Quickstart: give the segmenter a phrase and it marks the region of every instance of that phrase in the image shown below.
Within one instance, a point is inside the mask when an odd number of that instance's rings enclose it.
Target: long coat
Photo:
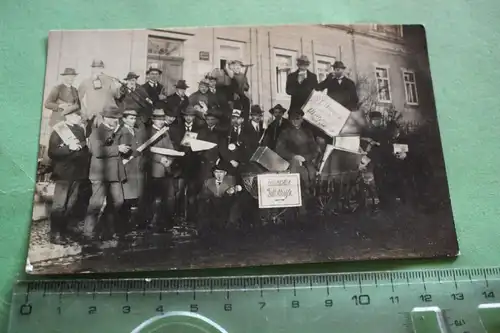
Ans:
[[[219,129],[215,125],[215,127],[211,129],[207,127],[202,128],[199,133],[198,139],[210,142],[217,144],[218,145],[211,149],[204,151],[200,152],[201,163],[200,178],[204,181],[209,178],[212,173],[212,169],[215,165],[217,161],[221,156],[220,152],[223,145],[223,138]]]
[[[140,197],[142,193],[144,184],[144,171],[143,158],[141,153],[130,160],[125,166],[126,180],[123,185],[124,195],[124,199],[135,199]],[[126,125],[123,126],[117,134],[116,140],[118,141],[118,144],[124,144],[132,148],[127,155],[122,155],[122,159],[128,159],[137,149],[145,140],[144,136],[144,132],[135,128],[131,129]]]
[[[52,111],[52,113],[49,122],[49,126],[51,127],[60,121],[64,121],[64,117],[60,112],[60,104],[65,103],[72,104],[76,104],[80,105],[80,101],[78,95],[78,91],[74,86],[69,87],[64,84],[59,84],[52,89],[46,99],[44,106]]]
[[[161,83],[158,82],[154,88],[149,82],[144,83],[142,86],[146,91],[153,104],[159,101],[159,95],[163,93],[164,87]]]
[[[150,164],[150,176],[153,178],[163,178],[172,175],[172,165],[169,167],[165,167],[160,161],[165,155],[153,153],[150,153],[148,157]],[[161,136],[150,146],[155,147],[169,149],[175,149],[174,145],[167,130],[167,132]],[[160,130],[153,125],[151,129],[150,128],[151,135],[154,135]]]
[[[186,95],[182,97],[176,93],[167,96],[167,103],[170,108],[175,112],[175,117],[180,117],[180,116],[185,109],[189,106],[189,97]]]
[[[139,116],[144,123],[150,119],[152,111],[152,101],[149,97],[147,92],[143,87],[138,85],[133,91],[129,90],[124,86],[122,86],[121,91],[121,96],[117,99],[118,105],[123,110],[136,110]]]
[[[96,116],[99,117],[104,108],[108,106],[117,106],[115,99],[120,96],[120,88],[114,80],[105,75],[99,75],[100,83],[102,87],[97,90],[94,86],[94,82],[93,78],[88,78],[82,81],[78,89],[79,99],[82,106],[82,114],[85,119],[91,119]]]
[[[190,180],[195,179],[197,174],[200,170],[201,164],[201,158],[199,152],[193,152],[190,147],[180,146],[178,150],[185,152],[185,156],[178,158],[178,164],[181,171],[181,177]],[[182,140],[186,132],[186,129],[184,121],[180,121],[179,123],[172,126],[172,130],[176,133],[176,136]],[[194,121],[190,132],[199,133],[206,128],[206,125],[199,124]]]
[[[266,133],[264,137],[263,144],[272,150],[275,150],[277,141],[279,137],[281,132],[286,128],[290,127],[291,125],[290,121],[286,118],[282,118],[280,122],[276,119],[271,122],[266,130]]]
[[[343,77],[340,81],[332,75],[330,74],[318,85],[317,90],[322,91],[327,89],[327,95],[351,111],[357,109],[358,104],[359,100],[357,93],[356,87],[353,81],[346,77]]]
[[[301,108],[306,102],[311,93],[316,87],[318,84],[317,75],[308,70],[307,73],[306,79],[299,83],[298,80],[298,76],[299,70],[293,72],[287,76],[286,87],[286,93],[291,96],[290,108]]]
[[[86,142],[86,138],[84,130],[81,126],[75,125],[74,126],[68,125],[68,127],[74,135],[81,143],[82,149],[78,151],[71,151],[68,146],[64,144],[62,140],[55,130],[52,132],[49,140],[48,155],[52,162],[53,170],[51,175],[53,180],[83,180],[88,178],[90,157],[90,153],[88,148],[85,143]]]
[[[89,179],[92,181],[123,182],[126,178],[125,169],[118,148],[118,141],[115,137],[110,144],[106,144],[107,139],[113,137],[114,130],[101,123],[91,134],[89,140],[89,147],[92,155],[89,173]]]
[[[264,133],[263,123],[262,120],[259,124],[259,129],[257,132],[255,129],[252,122],[248,121],[245,125],[244,127],[245,133],[244,138],[247,148],[248,146],[249,160],[253,154],[258,147],[261,146],[259,142]]]

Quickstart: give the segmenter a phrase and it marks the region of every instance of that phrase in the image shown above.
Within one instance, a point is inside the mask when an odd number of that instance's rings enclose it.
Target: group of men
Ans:
[[[175,93],[168,95],[160,82],[162,71],[157,64],[151,64],[147,71],[147,81],[142,85],[137,84],[138,74],[131,72],[122,80],[104,74],[104,62],[96,59],[92,63],[92,76],[82,82],[77,90],[72,84],[77,74],[73,68],[67,68],[61,74],[63,83],[53,88],[44,105],[53,111],[49,125],[55,128],[50,137],[48,155],[52,163],[52,177],[56,183],[50,219],[51,225],[51,243],[66,244],[72,237],[70,222],[82,188],[90,183],[92,191],[81,231],[85,240],[91,243],[102,239],[102,226],[109,227],[109,235],[116,237],[124,236],[132,226],[143,226],[159,232],[170,232],[177,217],[197,223],[200,211],[217,212],[212,207],[223,207],[227,214],[221,219],[231,221],[243,220],[245,207],[236,198],[244,193],[243,176],[257,167],[250,159],[258,146],[267,146],[290,163],[290,171],[300,173],[305,196],[316,176],[317,165],[322,153],[318,138],[323,135],[303,121],[302,107],[313,90],[326,90],[328,95],[350,110],[357,109],[358,99],[354,83],[343,74],[345,67],[341,61],[334,62],[332,73],[319,84],[315,74],[308,70],[310,62],[305,55],[297,59],[298,70],[288,75],[286,91],[292,97],[287,120],[284,116],[287,110],[279,104],[271,108],[272,122],[264,127],[262,108],[257,105],[250,105],[249,86],[242,62],[233,60],[224,68],[206,75],[198,84],[198,91],[186,96],[187,82],[180,79],[175,85]],[[196,150],[190,138],[209,145]]]

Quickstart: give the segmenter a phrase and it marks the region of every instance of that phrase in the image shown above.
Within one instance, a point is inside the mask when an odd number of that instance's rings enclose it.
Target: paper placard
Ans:
[[[346,123],[350,115],[350,111],[327,95],[318,91],[313,91],[303,108],[304,114],[304,119],[313,125],[317,127],[330,136],[333,137],[338,135]]]
[[[73,144],[80,144],[80,142],[69,128],[66,123],[63,121],[58,123],[53,126],[54,131],[57,133],[65,145],[69,146]]]
[[[171,149],[156,147],[151,147],[150,150],[153,153],[159,154],[167,156],[183,156],[186,154],[183,152],[181,152]]]
[[[342,137],[338,136],[334,138],[334,149],[341,150],[353,153],[359,153],[360,151],[360,137],[358,136],[346,136]]]
[[[181,142],[181,145],[189,147],[191,144],[191,142],[192,140],[197,138],[198,134],[199,133],[193,132],[186,132]]]
[[[284,173],[273,173],[271,174],[260,174],[257,176],[258,192],[259,208],[275,208],[294,207],[298,207],[302,205],[301,189],[300,184],[300,175],[297,173],[292,174]]]
[[[393,149],[394,153],[408,153],[409,149],[408,145],[406,144],[393,144]]]
[[[190,146],[192,151],[195,152],[209,150],[217,146],[217,145],[218,144],[207,141],[195,139],[190,139]]]

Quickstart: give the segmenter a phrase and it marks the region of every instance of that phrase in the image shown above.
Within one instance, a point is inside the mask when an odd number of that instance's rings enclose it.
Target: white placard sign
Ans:
[[[360,137],[358,136],[346,136],[342,137],[338,136],[334,138],[334,149],[341,150],[353,153],[359,153],[360,151]]]
[[[332,137],[339,135],[339,134],[346,123],[350,115],[350,111],[327,95],[319,91],[313,91],[303,108],[304,114],[304,119],[310,123],[323,131],[328,135]]]
[[[301,189],[300,184],[300,175],[297,173],[289,174],[291,173],[275,173],[271,174],[261,174],[257,176],[259,208],[273,208],[294,207],[298,207],[302,205]]]
[[[393,144],[393,149],[394,153],[408,153],[409,149],[407,144]]]

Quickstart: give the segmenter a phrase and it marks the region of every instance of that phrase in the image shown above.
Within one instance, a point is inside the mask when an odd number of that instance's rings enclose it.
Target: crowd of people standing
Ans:
[[[305,55],[297,59],[297,70],[288,75],[286,91],[292,98],[289,110],[278,104],[270,108],[272,122],[264,124],[262,107],[251,104],[247,74],[248,66],[239,61],[231,61],[225,68],[215,70],[198,81],[198,90],[189,96],[185,93],[189,86],[185,80],[179,80],[175,85],[175,93],[168,95],[160,79],[163,73],[157,64],[152,64],[146,72],[147,80],[142,86],[137,82],[139,75],[131,71],[122,80],[105,74],[103,60],[94,60],[91,65],[92,75],[75,88],[72,84],[77,74],[74,68],[66,68],[61,75],[63,82],[52,89],[44,105],[53,111],[49,124],[54,129],[49,139],[48,155],[51,160],[55,189],[50,218],[51,243],[66,244],[77,238],[86,244],[95,244],[107,237],[121,238],[132,230],[142,228],[162,233],[170,232],[179,219],[194,223],[198,230],[211,229],[217,226],[200,217],[209,214],[218,215],[223,227],[228,223],[245,223],[245,217],[258,208],[256,202],[246,193],[243,178],[246,173],[263,171],[250,159],[258,146],[266,146],[290,163],[289,171],[300,173],[304,197],[310,196],[309,190],[316,176],[325,144],[332,140],[310,124],[304,122],[302,108],[313,90],[325,90],[328,95],[351,111],[357,109],[359,100],[354,82],[344,75],[345,64],[337,60],[333,65],[331,74],[321,83],[308,68],[310,63]],[[84,205],[86,209],[82,223],[71,225],[76,205]],[[189,137],[210,144],[205,149],[194,149],[190,144]],[[371,152],[365,152],[373,158],[378,146],[390,145],[390,140],[380,138]],[[92,188],[90,196],[81,199],[82,187]]]

